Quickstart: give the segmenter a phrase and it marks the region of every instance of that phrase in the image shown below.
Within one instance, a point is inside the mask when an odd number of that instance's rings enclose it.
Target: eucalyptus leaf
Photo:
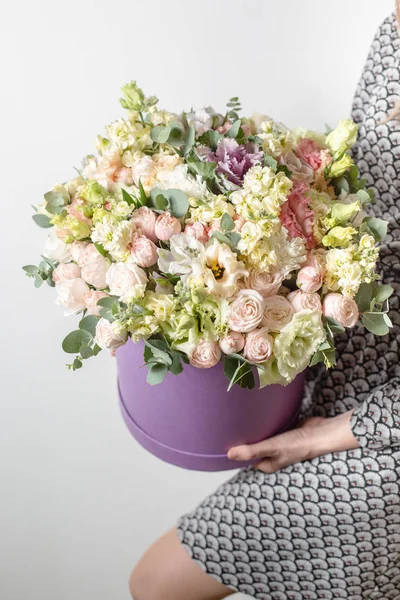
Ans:
[[[167,126],[160,125],[153,128],[152,129],[150,133],[150,136],[153,141],[161,144],[166,143],[168,139],[171,132],[171,128],[167,125]]]
[[[155,363],[148,366],[147,382],[151,385],[156,385],[161,383],[164,379],[168,371],[168,366],[163,363]]]
[[[384,318],[385,315],[381,313],[365,313],[362,317],[362,323],[365,328],[373,334],[378,336],[382,336],[386,335],[389,331],[389,327]]]
[[[324,321],[328,324],[332,332],[337,333],[343,333],[346,329],[339,323],[334,319],[331,317],[324,317]]]
[[[376,242],[378,242],[382,240],[386,237],[388,224],[387,221],[374,217],[367,217],[363,220],[363,224],[366,224],[369,229],[374,237]]]
[[[356,194],[358,199],[362,204],[366,204],[371,202],[371,199],[369,193],[362,189],[359,189]]]
[[[79,351],[81,356],[83,359],[87,359],[93,356],[93,349],[85,342],[81,344],[80,349]]]
[[[44,228],[49,228],[53,226],[50,221],[50,219],[48,216],[40,214],[35,214],[31,217],[39,227]]]
[[[226,135],[231,138],[235,138],[238,136],[240,127],[241,125],[241,119],[239,119],[235,121],[231,127],[227,132]]]
[[[233,230],[235,226],[235,224],[232,218],[228,213],[224,213],[221,219],[221,224],[220,222],[222,232],[225,233],[229,232]]]
[[[86,342],[90,342],[92,338],[91,334],[84,330],[80,329],[71,332],[65,337],[62,343],[62,347],[65,352],[75,354],[79,352],[82,343]]]
[[[49,205],[54,207],[57,206],[64,206],[66,200],[64,196],[61,192],[53,191],[52,191],[45,193],[44,198],[48,206]]]
[[[98,320],[96,316],[92,315],[87,315],[80,320],[79,324],[79,328],[88,332],[93,336],[95,336],[96,330],[96,326],[98,322]]]
[[[34,284],[35,288],[40,288],[43,283],[44,283],[44,279],[39,274],[35,276]]]
[[[277,162],[272,156],[266,153],[264,155],[264,165],[268,167],[275,173],[277,172],[278,163]]]
[[[376,285],[374,292],[374,298],[377,303],[381,304],[385,302],[389,297],[391,297],[394,292],[394,290],[392,286],[386,284],[384,285]]]
[[[27,265],[23,267],[23,270],[30,276],[35,276],[39,271],[38,267],[34,265]]]
[[[195,142],[195,129],[193,125],[194,124],[190,124],[188,129],[185,134],[184,139],[183,154],[186,156],[191,150]]]
[[[360,314],[370,310],[371,303],[373,296],[373,285],[371,284],[364,283],[360,285],[360,286],[354,299],[358,307]]]

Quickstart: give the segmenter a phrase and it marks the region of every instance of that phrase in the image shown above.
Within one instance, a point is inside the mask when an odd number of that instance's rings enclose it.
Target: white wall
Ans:
[[[33,225],[30,208],[54,182],[70,178],[83,155],[91,151],[95,135],[121,112],[118,102],[120,85],[135,77],[146,92],[158,94],[162,105],[173,110],[211,103],[221,110],[229,97],[239,94],[246,111],[265,111],[288,124],[322,128],[349,114],[353,91],[376,26],[392,9],[392,0],[194,0],[24,1],[4,4],[0,25],[1,79],[1,123],[0,134],[1,208],[0,213],[1,275],[1,394],[0,597],[5,600],[84,600],[128,600],[127,579],[129,571],[148,544],[224,480],[226,474],[189,473],[162,463],[142,451],[127,433],[118,412],[114,361],[104,353],[76,374],[65,370],[66,357],[59,346],[63,337],[74,325],[75,319],[63,319],[61,309],[54,305],[54,292],[47,286],[38,292],[20,270],[22,265],[38,261],[46,234]]]

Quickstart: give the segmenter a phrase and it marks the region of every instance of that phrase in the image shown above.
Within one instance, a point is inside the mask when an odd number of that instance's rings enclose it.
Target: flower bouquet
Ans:
[[[374,200],[372,190],[366,190],[349,152],[356,140],[358,126],[345,119],[325,135],[302,129],[291,130],[263,114],[241,119],[239,98],[231,98],[223,115],[210,108],[176,114],[159,109],[156,97],[146,97],[134,81],[123,87],[121,103],[128,115],[106,127],[106,135],[97,137],[95,154],[86,157],[78,176],[47,191],[33,218],[40,227],[51,228],[40,265],[23,267],[38,288],[44,281],[57,289],[57,300],[67,315],[80,314],[79,326],[62,341],[65,352],[75,355],[68,367],[75,370],[106,347],[117,352],[120,394],[123,413],[132,432],[147,448],[167,460],[193,468],[227,468],[226,450],[233,444],[258,441],[290,425],[297,414],[302,390],[301,372],[321,361],[328,368],[335,364],[335,334],[360,324],[376,335],[385,335],[391,326],[386,307],[393,288],[377,283],[378,242],[386,235],[386,223],[364,213],[364,205]]]

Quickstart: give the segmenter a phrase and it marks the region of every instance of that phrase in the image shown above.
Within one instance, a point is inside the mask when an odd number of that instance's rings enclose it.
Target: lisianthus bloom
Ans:
[[[324,340],[326,335],[322,323],[320,311],[305,310],[295,313],[290,323],[284,327],[275,339],[274,346],[274,353],[277,360],[277,365],[280,373],[289,383],[297,374],[305,369],[309,363],[312,356]]]
[[[162,249],[158,249],[159,258],[158,261],[158,266],[161,272],[176,275],[187,276],[192,272],[193,262],[200,255],[204,253],[204,246],[195,238],[182,233],[173,236],[170,240],[170,250]]]
[[[296,150],[298,157],[308,164],[314,170],[318,170],[321,166],[322,162],[321,149],[317,142],[315,140],[308,138],[303,138],[299,140]]]
[[[229,138],[223,138],[219,140],[215,153],[210,151],[207,155],[208,160],[217,163],[217,171],[225,175],[227,179],[237,185],[241,185],[248,170],[257,163],[261,163],[263,156],[263,152],[258,151],[253,143],[249,142],[245,144],[239,144],[236,140]]]
[[[280,217],[282,224],[288,232],[290,238],[299,237],[305,239],[307,250],[315,247],[316,243],[313,234],[314,218],[314,214],[309,205],[309,200],[305,194],[308,188],[303,182],[296,182],[293,189],[286,202],[281,207]]]
[[[209,244],[204,253],[198,259],[193,261],[193,275],[195,278],[202,277],[205,285],[210,291],[218,295],[229,298],[236,292],[238,280],[243,278],[248,275],[243,262],[237,260],[236,254],[231,250],[227,244],[222,244],[215,240]]]

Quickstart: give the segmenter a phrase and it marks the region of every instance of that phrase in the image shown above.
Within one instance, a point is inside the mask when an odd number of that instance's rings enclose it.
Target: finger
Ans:
[[[259,462],[254,465],[254,468],[263,472],[267,474],[272,474],[278,471],[282,468],[283,465],[279,464],[279,462],[275,460],[271,459],[263,459],[263,460]]]
[[[275,444],[270,440],[265,440],[256,444],[248,445],[243,445],[234,447],[229,450],[227,455],[230,460],[245,461],[253,460],[259,458],[264,458],[276,452],[274,449]]]

